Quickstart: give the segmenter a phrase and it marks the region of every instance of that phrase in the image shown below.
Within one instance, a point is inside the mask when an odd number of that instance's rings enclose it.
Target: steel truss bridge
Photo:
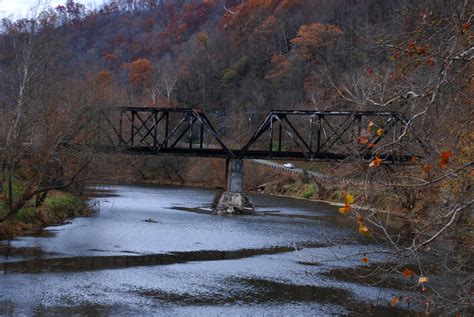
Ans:
[[[110,109],[102,112],[100,139],[95,141],[96,145],[104,150],[127,154],[184,156],[193,157],[211,157],[233,159],[272,159],[322,161],[349,161],[360,159],[369,161],[376,157],[383,159],[383,163],[404,163],[412,161],[419,149],[420,143],[418,137],[411,136],[412,140],[407,140],[404,132],[407,122],[401,114],[396,112],[358,111],[292,111],[276,110],[269,112],[263,121],[253,133],[242,131],[240,137],[247,137],[248,141],[242,146],[235,146],[235,136],[220,134],[204,111],[198,108],[159,108],[126,107]],[[228,122],[233,123],[233,118],[225,118]]]

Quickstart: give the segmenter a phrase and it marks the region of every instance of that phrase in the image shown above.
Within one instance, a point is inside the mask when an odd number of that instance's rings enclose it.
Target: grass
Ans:
[[[0,223],[0,240],[9,238],[26,233],[34,229],[38,229],[44,226],[62,223],[67,219],[79,216],[86,213],[87,209],[86,205],[82,199],[70,193],[58,191],[51,191],[43,203],[37,207],[35,198],[31,199],[22,209],[17,212],[13,218],[10,218]],[[0,219],[6,216],[8,212],[7,198],[8,196],[8,187],[3,185],[3,189],[0,193]],[[14,179],[12,182],[12,191],[14,201],[20,197],[24,190],[23,185],[18,181]]]
[[[304,190],[303,197],[307,199],[308,199],[312,197],[316,191],[316,189],[315,185],[311,184],[306,190],[305,192]]]

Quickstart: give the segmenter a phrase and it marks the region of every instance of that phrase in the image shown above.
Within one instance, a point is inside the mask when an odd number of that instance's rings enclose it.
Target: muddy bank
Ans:
[[[33,202],[20,210],[13,216],[0,223],[0,240],[5,240],[24,235],[32,235],[39,234],[44,227],[64,224],[74,218],[84,216],[90,216],[93,212],[93,208],[86,203],[88,197],[75,195],[67,192],[53,191],[48,196],[42,205],[36,207]]]

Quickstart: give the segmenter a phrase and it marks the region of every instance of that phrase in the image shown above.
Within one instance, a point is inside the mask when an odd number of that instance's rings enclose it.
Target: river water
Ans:
[[[252,198],[258,207],[256,215],[236,216],[221,216],[212,214],[210,207],[215,192],[211,190],[180,187],[111,185],[99,187],[106,193],[90,201],[98,210],[93,216],[75,219],[65,225],[50,227],[36,235],[0,242],[0,314],[9,315],[63,316],[72,314],[101,316],[120,315],[230,315],[311,316],[358,315],[403,316],[411,312],[399,306],[391,307],[390,298],[400,294],[400,290],[338,278],[332,273],[355,269],[368,265],[359,260],[366,254],[370,254],[370,265],[390,260],[382,255],[371,253],[384,247],[357,235],[354,225],[338,213],[336,207],[327,204],[289,198],[254,194]]]

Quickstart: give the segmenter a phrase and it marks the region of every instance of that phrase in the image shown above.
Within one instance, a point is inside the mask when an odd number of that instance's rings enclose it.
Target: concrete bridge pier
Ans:
[[[226,159],[226,165],[225,178],[224,191],[219,192],[214,199],[213,208],[218,214],[235,214],[250,213],[254,212],[254,205],[250,198],[243,192],[243,174],[244,176],[243,160],[239,159]]]
[[[226,159],[225,181],[225,185],[224,190],[230,192],[243,192],[243,172],[244,174],[243,167],[243,160],[239,159]]]

